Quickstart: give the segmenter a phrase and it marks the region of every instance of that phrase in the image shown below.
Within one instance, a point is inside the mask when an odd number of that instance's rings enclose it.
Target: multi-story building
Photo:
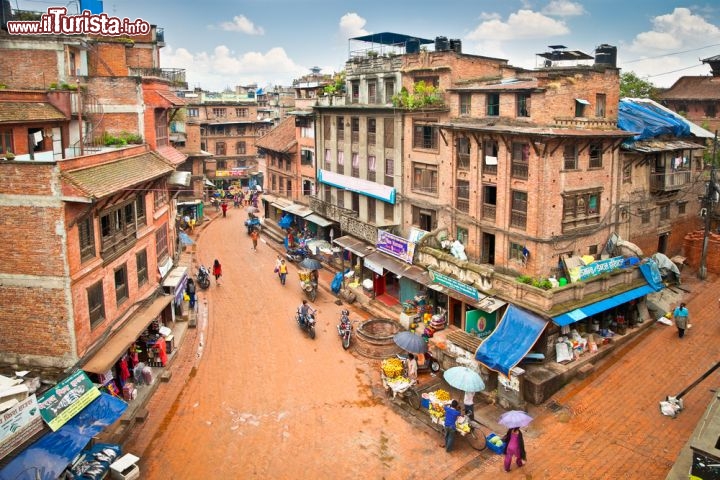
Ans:
[[[0,138],[4,139],[0,212],[9,227],[2,232],[6,260],[0,268],[0,302],[5,306],[0,313],[0,361],[41,371],[50,379],[63,370],[80,367],[91,373],[105,375],[150,323],[172,321],[175,311],[171,306],[184,286],[174,283],[169,296],[161,293],[177,254],[174,204],[171,189],[185,181],[173,171],[186,158],[168,144],[168,117],[182,102],[168,90],[173,81],[158,67],[159,49],[163,44],[161,30],[153,26],[149,34],[122,38],[90,36],[31,35],[11,36],[0,29],[0,56],[12,66],[0,72]],[[28,12],[13,12],[26,18]]]
[[[240,93],[217,93],[201,91],[197,92],[179,92],[186,102],[186,121],[200,124],[200,150],[210,153],[213,157],[206,157],[204,164],[204,174],[219,188],[226,189],[235,184],[245,187],[262,184],[262,179],[258,178],[257,152],[255,141],[270,130],[272,121],[258,119],[258,108],[254,89]]]
[[[620,238],[628,240],[649,254],[658,252],[671,257],[684,253],[683,246],[688,233],[701,228],[701,200],[705,192],[706,175],[703,155],[706,150],[705,142],[712,138],[713,134],[663,106],[649,99],[620,99],[619,125],[638,130],[633,138],[623,142],[621,149],[621,161],[620,196],[618,206],[618,226],[616,230]]]
[[[680,78],[668,89],[659,94],[662,103],[672,110],[698,125],[710,131],[717,131],[720,127],[720,55],[702,59],[702,62],[709,65],[711,69],[711,76],[684,76]]]

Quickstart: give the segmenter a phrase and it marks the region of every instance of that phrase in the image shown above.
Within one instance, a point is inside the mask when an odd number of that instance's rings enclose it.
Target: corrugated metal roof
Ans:
[[[61,120],[67,120],[64,114],[48,102],[0,102],[0,123],[9,123],[38,121]]]
[[[152,152],[139,155],[104,164],[66,172],[62,175],[64,179],[86,193],[88,197],[97,199],[102,198],[145,181],[154,179],[172,172],[174,169]]]
[[[647,98],[623,98],[622,101],[627,101],[649,105],[655,109],[660,110],[687,124],[692,134],[697,137],[706,138],[713,138],[714,134],[707,130],[690,121],[659,103]],[[720,83],[717,87],[720,89]]]
[[[623,145],[624,149],[646,153],[653,152],[678,150],[697,149],[704,149],[704,146],[689,142],[681,141],[671,141],[650,140],[646,141],[639,141],[629,145]]]

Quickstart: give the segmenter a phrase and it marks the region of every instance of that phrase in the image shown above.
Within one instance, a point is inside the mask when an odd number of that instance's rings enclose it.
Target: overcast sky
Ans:
[[[716,1],[638,0],[492,0],[369,0],[357,1],[331,0],[104,0],[104,10],[108,15],[145,20],[164,29],[166,45],[161,51],[162,68],[186,68],[189,86],[212,90],[254,83],[287,85],[317,65],[326,73],[342,70],[349,51],[348,37],[387,31],[431,39],[440,36],[461,39],[464,52],[508,59],[510,64],[530,68],[540,65],[536,54],[547,51],[547,46],[560,44],[592,55],[599,44],[610,44],[618,47],[618,66],[624,71],[632,71],[660,86],[670,86],[682,75],[708,75],[710,70],[699,59],[720,54],[720,3]],[[50,6],[63,4],[45,0],[11,0],[11,4],[22,9],[44,11]]]

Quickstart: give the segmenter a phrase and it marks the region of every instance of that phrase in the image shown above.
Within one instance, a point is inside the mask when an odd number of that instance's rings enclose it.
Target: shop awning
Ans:
[[[300,217],[306,217],[312,214],[314,212],[306,206],[300,204],[292,203],[280,208],[284,211]]]
[[[494,297],[486,296],[481,295],[478,301],[461,293],[443,286],[436,283],[431,283],[426,286],[431,289],[442,293],[457,300],[459,300],[471,306],[489,313],[493,313],[501,307],[507,303]]]
[[[350,236],[343,236],[333,240],[333,244],[334,243],[341,247],[362,258],[371,253],[375,251],[375,247],[368,243]]]
[[[112,337],[90,358],[82,368],[84,371],[99,374],[105,374],[129,347],[132,343],[136,341],[145,328],[173,301],[173,295],[166,295],[157,298],[146,308],[135,314],[132,318],[116,331]]]
[[[204,178],[204,182],[205,186],[213,188],[216,188],[216,186],[213,182],[206,178]]]
[[[427,270],[401,261],[393,257],[378,251],[368,254],[365,258],[391,272],[398,276],[405,277],[423,285],[427,285],[431,283]]]
[[[314,213],[311,214],[305,217],[305,220],[315,224],[321,227],[326,227],[332,225],[332,221],[328,220],[321,216]]]
[[[67,466],[72,462],[76,455],[84,449],[91,439],[120,418],[127,407],[126,403],[120,399],[106,393],[102,394],[55,432],[47,433],[19,454],[0,471],[0,479],[25,479],[56,480]]]
[[[274,196],[274,195],[262,193],[261,200],[270,203],[276,202],[278,197]]]
[[[510,304],[506,310],[499,324],[490,336],[485,339],[478,349],[475,355],[476,360],[490,369],[508,376],[510,370],[520,362],[531,349],[547,325],[547,321],[532,313]]]
[[[565,326],[599,313],[619,305],[646,295],[656,291],[648,284],[605,299],[592,304],[581,307],[553,318],[553,322],[559,326]]]

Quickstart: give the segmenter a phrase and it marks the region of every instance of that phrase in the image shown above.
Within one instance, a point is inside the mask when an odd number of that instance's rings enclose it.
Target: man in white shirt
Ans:
[[[467,391],[469,392],[465,392],[464,399],[464,407],[465,415],[474,420],[474,398],[475,392],[471,392]]]

